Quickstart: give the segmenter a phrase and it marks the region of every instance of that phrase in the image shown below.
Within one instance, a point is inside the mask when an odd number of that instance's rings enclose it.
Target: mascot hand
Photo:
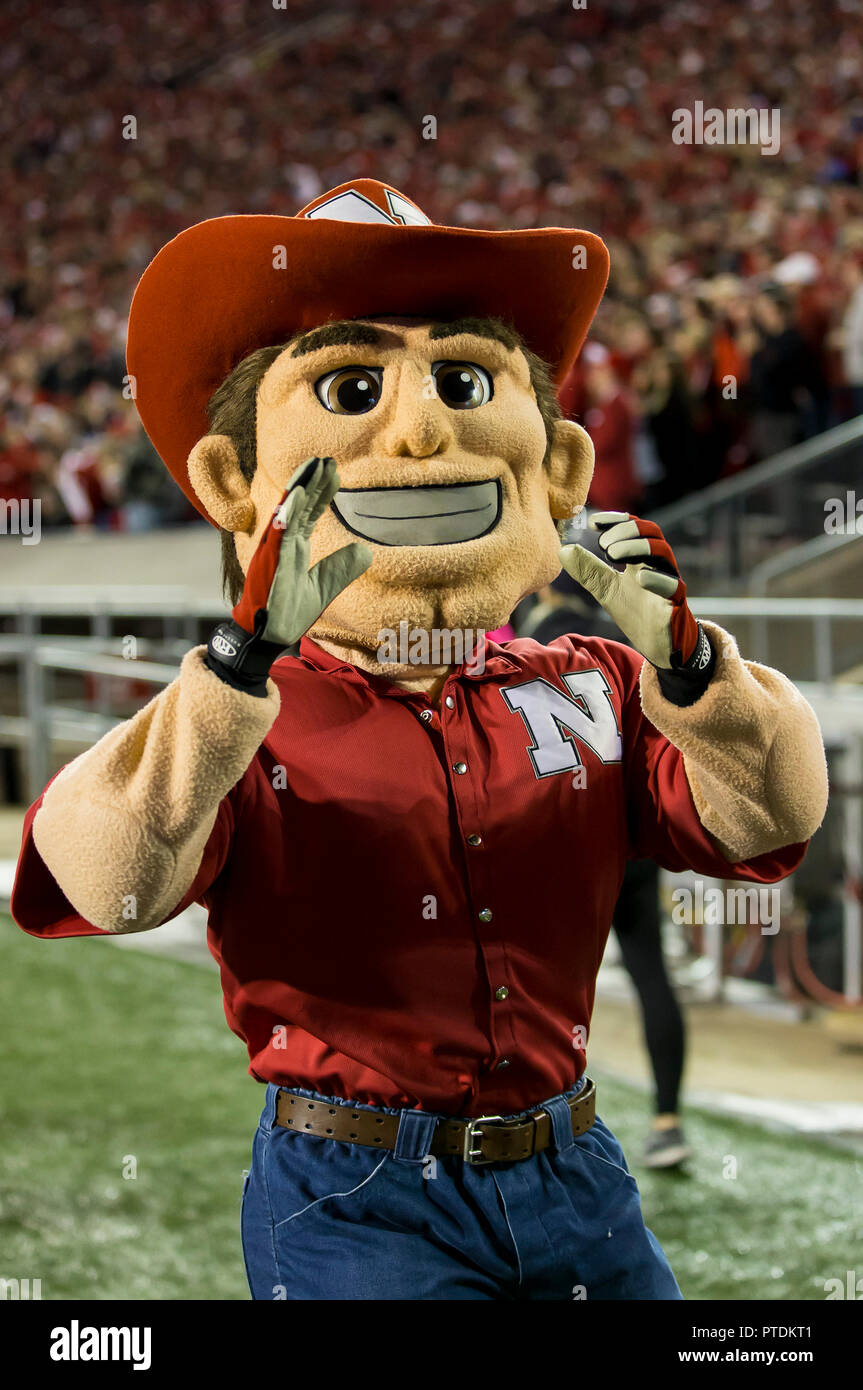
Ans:
[[[341,486],[334,459],[313,457],[296,470],[250,562],[241,599],[234,608],[231,621],[220,624],[210,638],[206,660],[208,666],[230,684],[257,694],[265,694],[267,673],[280,652],[299,641],[335,597],[370,566],[373,556],[369,546],[353,542],[325,557],[309,570],[309,542],[314,526]]]
[[[685,587],[672,550],[658,526],[624,512],[596,512],[591,519],[591,527],[599,533],[599,545],[609,560],[623,568],[614,568],[579,545],[567,545],[560,551],[564,569],[595,597],[636,649],[659,671],[677,675],[689,691],[701,693],[710,679],[715,660],[710,641],[688,606]]]

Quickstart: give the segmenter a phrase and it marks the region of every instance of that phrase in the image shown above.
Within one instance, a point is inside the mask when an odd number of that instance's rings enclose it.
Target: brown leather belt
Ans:
[[[472,1165],[525,1159],[547,1148],[552,1140],[551,1116],[541,1106],[522,1119],[504,1120],[499,1116],[481,1116],[470,1120],[438,1119],[429,1152],[438,1156],[457,1155]],[[280,1127],[342,1141],[391,1150],[395,1149],[400,1116],[372,1110],[353,1109],[348,1105],[331,1105],[321,1101],[312,1101],[281,1089],[278,1096],[275,1121]],[[588,1079],[581,1091],[566,1101],[571,1113],[573,1138],[590,1130],[595,1118],[595,1084]]]

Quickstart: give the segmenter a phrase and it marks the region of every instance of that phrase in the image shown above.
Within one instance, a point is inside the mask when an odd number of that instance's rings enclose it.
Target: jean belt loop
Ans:
[[[574,1143],[572,1127],[572,1112],[564,1097],[558,1096],[542,1104],[542,1108],[550,1115],[555,1148],[559,1151],[564,1151],[571,1147]]]
[[[273,1083],[268,1083],[266,1089],[266,1098],[260,1121],[260,1128],[266,1131],[272,1131],[275,1122],[276,1110],[280,1087]]]
[[[435,1114],[411,1110],[401,1110],[400,1119],[394,1153],[395,1159],[410,1160],[422,1160],[429,1156],[436,1124],[438,1118]]]

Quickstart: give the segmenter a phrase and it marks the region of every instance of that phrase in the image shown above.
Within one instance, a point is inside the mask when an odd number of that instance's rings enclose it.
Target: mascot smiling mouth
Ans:
[[[345,527],[356,535],[381,545],[396,546],[439,545],[465,542],[484,536],[497,525],[501,512],[501,487],[499,478],[479,482],[385,488],[340,489],[331,503],[332,509]]]

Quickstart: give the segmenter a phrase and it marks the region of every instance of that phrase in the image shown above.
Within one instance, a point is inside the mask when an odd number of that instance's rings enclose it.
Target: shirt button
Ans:
[[[455,704],[453,697],[449,695],[445,697],[445,706],[449,709],[453,709]]]
[[[482,836],[476,833],[473,833],[467,836],[467,842],[472,846],[479,846],[482,842]]]
[[[509,995],[509,989],[505,986],[500,986],[495,991],[495,1000],[501,1002],[507,999]]]
[[[496,1065],[495,1070],[504,1068],[510,1066],[510,1060],[506,1058],[503,1058],[498,1061]]]
[[[429,709],[422,709],[420,716],[424,721],[428,722],[432,719],[433,715],[433,711]]]
[[[488,923],[492,920],[493,914],[491,910],[486,908],[479,911],[478,915],[480,920],[484,923]]]
[[[467,772],[467,764],[460,761],[453,765],[455,772],[459,774],[463,774]]]

